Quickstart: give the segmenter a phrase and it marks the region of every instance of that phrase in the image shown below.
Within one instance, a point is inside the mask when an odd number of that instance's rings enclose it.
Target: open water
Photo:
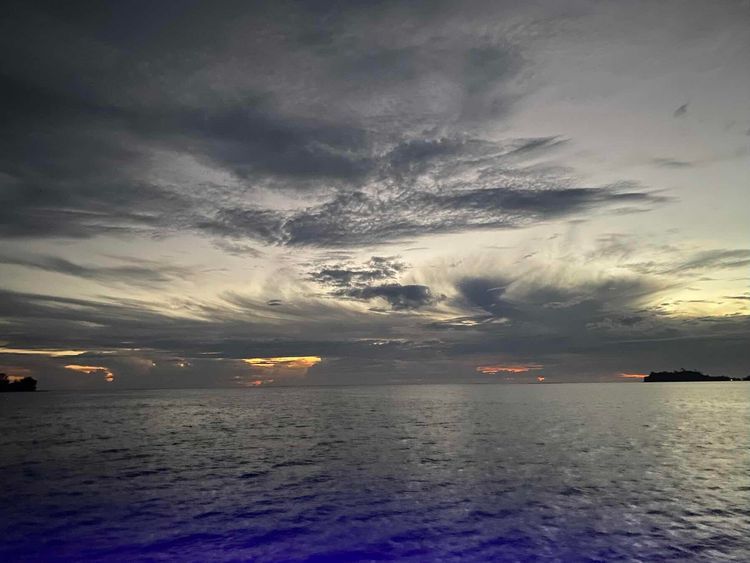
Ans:
[[[105,393],[22,393],[0,395],[0,560],[5,561],[368,561],[750,561],[750,383],[516,385],[447,385],[138,391]]]

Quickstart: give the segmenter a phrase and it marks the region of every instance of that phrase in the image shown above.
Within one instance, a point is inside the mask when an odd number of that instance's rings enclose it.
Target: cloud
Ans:
[[[492,110],[508,104],[508,95],[497,89],[517,73],[520,60],[515,48],[486,34],[453,33],[436,42],[432,34],[394,34],[390,21],[422,21],[423,13],[395,6],[379,6],[377,18],[362,17],[372,9],[360,4],[333,11],[329,6],[285,3],[283,9],[209,9],[199,6],[168,7],[157,16],[141,6],[97,16],[95,7],[60,18],[56,11],[40,6],[17,6],[2,37],[3,52],[15,54],[4,59],[0,110],[4,118],[0,187],[0,234],[7,237],[88,237],[103,234],[164,233],[186,228],[238,232],[276,243],[273,210],[260,208],[231,212],[243,195],[265,189],[302,192],[346,188],[371,180],[381,166],[382,153],[415,133],[402,117],[460,119],[466,108]],[[215,173],[208,181],[175,182],[166,157],[186,157]],[[214,197],[203,197],[208,186],[214,194],[228,180],[235,185],[222,195],[233,204],[222,208]],[[185,36],[173,22],[203,29],[200,36]],[[432,82],[441,90],[456,90],[444,99],[426,87]],[[265,40],[250,47],[243,38],[265,36]],[[115,28],[107,24],[113,17],[121,23]]]
[[[690,168],[695,166],[695,163],[689,161],[676,159],[672,158],[656,158],[652,159],[653,164],[659,167],[677,169]]]
[[[350,288],[336,291],[335,294],[339,296],[344,296],[356,299],[367,300],[381,298],[388,302],[392,309],[397,310],[417,309],[433,303],[435,299],[428,286],[414,284],[404,285],[394,283],[388,284],[378,285],[361,288]]]
[[[415,284],[387,283],[377,283],[387,280],[394,280],[407,269],[407,265],[397,257],[372,256],[367,262],[360,265],[349,263],[334,265],[327,265],[310,273],[309,279],[329,288],[329,295],[335,297],[367,301],[375,299],[381,299],[387,302],[393,310],[403,310],[418,309],[434,303],[436,299],[427,286]]]
[[[271,376],[277,377],[298,376],[303,376],[307,374],[308,370],[321,362],[321,358],[317,356],[290,356],[286,357],[273,357],[251,358],[241,360],[250,367],[254,376],[262,375],[266,380]]]
[[[733,269],[743,267],[750,265],[750,249],[715,249],[697,252],[690,259],[675,266],[670,273],[682,273],[699,270],[710,270]]]
[[[667,33],[653,31],[628,9],[605,5],[594,10],[526,3],[476,1],[457,6],[438,2],[282,2],[168,3],[156,10],[144,3],[75,4],[62,11],[51,6],[19,2],[9,13],[1,35],[0,237],[10,241],[1,265],[17,289],[29,281],[29,292],[0,290],[3,362],[68,386],[88,379],[66,365],[88,369],[104,385],[102,369],[118,375],[114,385],[232,385],[278,378],[261,370],[297,369],[287,358],[321,358],[307,373],[307,381],[342,382],[452,377],[487,379],[475,369],[544,365],[545,377],[603,369],[619,374],[704,354],[736,367],[748,362],[748,322],[741,299],[725,298],[734,315],[679,316],[664,293],[712,271],[746,268],[750,255],[736,248],[705,249],[617,235],[594,242],[603,215],[639,230],[647,218],[621,215],[656,209],[672,200],[660,189],[623,180],[601,185],[594,178],[613,177],[628,150],[628,134],[611,139],[635,98],[601,95],[631,83],[631,74],[593,83],[577,52],[599,43],[602,20],[632,22],[609,39],[602,68],[632,68],[633,51],[619,37],[665,52],[669,41],[694,39],[696,28],[680,17]],[[97,255],[97,249],[148,246],[146,256],[172,256],[183,251],[225,269],[206,284],[189,283],[196,270],[163,260]],[[596,127],[569,139],[577,113],[577,97],[610,101],[585,105],[613,143],[591,151],[591,142],[600,142]],[[666,172],[713,161],[698,155],[692,161],[661,157],[649,162]],[[377,246],[415,241],[408,263]],[[689,154],[656,134],[652,155]],[[456,248],[457,237],[438,241],[432,236],[514,230],[480,237]],[[92,296],[78,279],[116,286],[117,291]],[[548,235],[585,219],[580,237]],[[697,19],[718,30],[731,14],[721,9],[721,17]],[[563,103],[567,117],[558,122],[549,104]],[[473,259],[493,242],[505,250]],[[445,254],[445,268],[431,268],[435,254]],[[678,119],[694,109],[685,104],[673,112]],[[81,351],[74,364],[58,353]],[[725,287],[728,297],[745,290]]]
[[[570,188],[527,190],[510,187],[491,187],[484,189],[467,189],[439,192],[410,190],[375,196],[362,192],[340,194],[330,201],[291,216],[283,225],[287,245],[340,246],[363,246],[409,239],[430,234],[441,234],[484,229],[507,229],[528,226],[548,220],[566,217],[594,209],[625,205],[636,205],[647,209],[667,200],[663,197],[640,191],[621,191],[615,188]]]
[[[240,241],[235,241],[228,239],[217,239],[212,242],[216,247],[228,254],[240,257],[244,257],[259,258],[263,256],[263,252],[251,245]]]
[[[543,369],[543,366],[539,364],[489,364],[485,365],[480,365],[476,367],[476,371],[485,375],[508,374],[514,374],[525,373],[530,371]]]
[[[368,142],[364,131],[355,125],[327,123],[318,119],[283,116],[263,107],[263,101],[251,99],[242,103],[211,108],[174,108],[171,113],[161,112],[154,115],[145,114],[132,117],[143,134],[184,150],[198,150],[201,156],[228,167],[239,177],[256,177],[267,175],[283,179],[355,180],[366,175],[373,165],[366,152]],[[279,187],[286,187],[286,183],[278,183]]]
[[[124,258],[115,258],[126,264],[114,266],[90,266],[79,264],[63,258],[52,256],[32,256],[25,257],[0,256],[0,263],[25,267],[92,280],[102,283],[132,284],[150,286],[172,282],[177,279],[189,278],[195,271],[189,268],[148,261],[144,259]]]
[[[9,348],[0,346],[0,354],[27,355],[34,355],[54,357],[78,356],[85,353],[85,351],[79,350],[66,350],[44,349],[31,349]]]
[[[342,263],[331,265],[326,265],[319,269],[310,273],[310,279],[321,284],[340,288],[354,286],[361,287],[376,281],[391,279],[406,270],[407,266],[397,257],[391,257],[373,256],[364,264],[358,266],[352,264]]]
[[[490,6],[479,3],[463,11],[464,26],[445,26],[451,10],[390,4],[369,7],[359,3],[334,10],[325,4],[286,4],[281,8],[262,10],[209,9],[201,6],[167,7],[158,17],[136,5],[129,11],[117,10],[121,27],[109,27],[107,17],[78,13],[63,20],[42,7],[19,7],[3,40],[15,57],[6,66],[2,109],[7,120],[0,161],[0,236],[26,238],[161,235],[190,231],[216,238],[227,253],[257,252],[248,240],[267,245],[332,247],[373,245],[437,234],[479,229],[523,227],[552,219],[625,204],[645,210],[664,200],[646,191],[574,187],[523,161],[543,157],[565,142],[556,136],[499,140],[482,132],[484,124],[508,113],[519,96],[518,79],[526,63],[522,48],[501,32],[484,30]],[[201,25],[201,37],[188,37],[168,25],[144,37],[127,26],[147,20]],[[533,9],[515,8],[520,17],[539,21]],[[497,25],[514,30],[522,29],[500,18]],[[247,45],[245,37],[264,37],[260,44]],[[40,41],[26,41],[32,32]]]
[[[437,285],[449,295],[437,299],[427,286],[394,282],[354,287],[323,286],[342,293],[319,301],[292,297],[281,307],[237,294],[222,303],[195,301],[177,310],[165,309],[162,303],[122,299],[90,300],[10,292],[0,292],[0,315],[4,320],[7,354],[3,354],[5,371],[25,366],[55,385],[74,385],[64,375],[66,365],[105,367],[117,375],[117,383],[135,385],[171,382],[176,385],[229,385],[254,380],[278,379],[279,374],[255,373],[241,360],[316,356],[325,360],[308,374],[317,382],[374,380],[379,365],[407,380],[424,373],[426,363],[440,361],[432,373],[455,377],[459,366],[465,366],[464,376],[479,375],[475,366],[515,366],[544,365],[547,379],[563,373],[559,364],[575,370],[578,357],[615,373],[624,348],[633,366],[658,367],[721,344],[723,361],[738,366],[747,359],[748,316],[707,318],[688,320],[668,314],[653,306],[663,285],[628,277],[585,281],[527,271],[456,279],[454,293],[441,283]],[[15,350],[53,350],[88,350],[71,365],[70,358],[10,353]],[[382,301],[396,313],[361,311],[346,307],[346,300]],[[157,366],[134,364],[135,358],[154,360]],[[135,380],[144,368],[149,378]],[[187,366],[177,368],[175,358]],[[406,314],[419,309],[420,315]]]
[[[570,186],[569,180],[524,168],[516,160],[551,149],[560,143],[559,139],[546,137],[498,143],[474,139],[447,138],[414,140],[400,143],[373,162],[374,174],[369,182],[356,189],[335,190],[320,203],[295,210],[273,210],[239,204],[208,211],[195,223],[195,227],[213,234],[237,239],[250,238],[269,244],[289,246],[347,247],[380,244],[437,234],[475,230],[517,228],[592,211],[647,210],[669,199],[626,183],[596,188]]]
[[[518,309],[509,301],[504,297],[508,284],[507,280],[476,277],[472,278],[467,277],[462,279],[457,282],[456,287],[460,295],[468,307],[476,307],[490,314],[493,318],[513,316],[518,315]]]
[[[750,249],[712,249],[695,252],[688,252],[673,248],[665,249],[668,253],[668,257],[664,260],[628,263],[628,267],[639,273],[680,276],[691,276],[701,272],[727,270],[742,268],[750,265]]]
[[[678,118],[684,117],[687,114],[688,110],[688,103],[685,103],[677,108],[673,113],[673,117]]]
[[[83,373],[88,375],[93,374],[99,374],[104,376],[104,380],[108,382],[113,382],[115,378],[113,373],[109,368],[102,366],[96,366],[73,364],[69,364],[64,366],[65,369]]]
[[[509,154],[514,156],[523,155],[528,155],[532,153],[546,154],[550,149],[554,149],[567,143],[567,140],[556,136],[550,137],[543,137],[521,140],[516,147],[511,150]]]

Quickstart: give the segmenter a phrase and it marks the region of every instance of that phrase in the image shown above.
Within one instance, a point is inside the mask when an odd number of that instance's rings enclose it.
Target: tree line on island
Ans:
[[[15,378],[9,378],[5,373],[0,373],[0,392],[29,391],[36,391],[37,381],[31,377]]]
[[[645,382],[696,382],[717,381],[750,381],[750,375],[744,378],[734,378],[726,376],[710,376],[699,371],[682,369],[678,371],[672,371],[652,372],[642,380]]]

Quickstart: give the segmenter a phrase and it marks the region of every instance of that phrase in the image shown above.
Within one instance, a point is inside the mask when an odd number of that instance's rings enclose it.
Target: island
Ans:
[[[0,373],[0,392],[13,392],[36,391],[37,381],[33,377],[11,378],[4,373]]]
[[[750,381],[750,375],[743,379],[724,376],[711,376],[698,371],[681,369],[680,371],[672,371],[652,372],[642,380],[645,382],[708,382],[731,381]]]

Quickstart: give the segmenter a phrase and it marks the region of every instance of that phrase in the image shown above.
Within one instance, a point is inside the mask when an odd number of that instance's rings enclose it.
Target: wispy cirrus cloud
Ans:
[[[60,257],[44,255],[14,256],[0,255],[0,264],[19,266],[106,283],[132,284],[148,286],[168,283],[178,279],[188,278],[194,274],[195,269],[152,261],[125,257],[110,258],[110,261],[120,262],[122,264],[105,266],[80,264]]]

